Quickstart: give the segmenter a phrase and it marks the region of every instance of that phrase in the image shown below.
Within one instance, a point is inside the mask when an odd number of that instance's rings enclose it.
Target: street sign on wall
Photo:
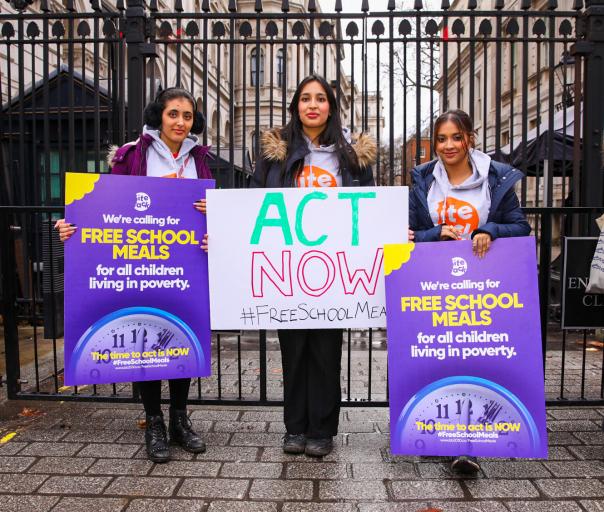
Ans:
[[[586,294],[585,290],[589,279],[590,267],[598,239],[594,237],[565,237],[564,249],[563,278],[562,285],[562,328],[569,329],[599,328],[604,326],[604,294]]]

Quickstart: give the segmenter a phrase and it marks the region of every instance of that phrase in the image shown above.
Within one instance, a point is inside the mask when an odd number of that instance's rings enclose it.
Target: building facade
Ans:
[[[416,158],[418,145],[416,136],[412,136],[406,140],[402,153],[405,164],[402,163],[401,170],[406,169],[411,169],[416,166]],[[422,132],[422,136],[419,141],[419,149],[420,165],[431,160],[431,149],[432,143],[431,139]]]
[[[492,40],[483,44],[481,37],[496,38],[499,30],[496,19],[475,20],[475,37],[473,41],[456,42],[457,37],[468,38],[469,20],[463,17],[455,18],[454,13],[466,9],[467,2],[455,0],[450,7],[451,16],[446,35],[448,43],[441,43],[441,57],[446,44],[447,60],[441,59],[441,77],[436,85],[442,111],[458,108],[471,114],[477,134],[476,140],[478,148],[504,160],[515,150],[519,151],[523,132],[533,137],[542,137],[549,128],[550,114],[556,117],[556,127],[564,121],[570,126],[574,102],[574,60],[570,54],[570,45],[564,42],[564,35],[570,36],[571,25],[564,24],[564,19],[545,16],[552,3],[545,0],[534,1],[531,10],[544,12],[544,17],[525,27],[520,16],[503,16],[501,26],[501,45]],[[560,205],[568,195],[572,164],[572,157],[563,162],[556,162],[556,170],[547,170],[547,158],[542,155],[538,161],[520,160],[516,158],[514,163],[529,175],[522,185],[521,195],[525,206]],[[507,12],[522,13],[520,0],[512,0],[504,5]],[[556,11],[570,11],[574,8],[572,0],[560,0]],[[539,37],[558,37],[557,42],[540,42]],[[556,174],[550,182],[547,176],[549,172]]]
[[[271,43],[271,37],[283,37],[283,20],[264,15],[259,22],[259,43],[256,39],[255,0],[237,0],[237,13],[250,13],[250,19],[227,18],[231,4],[228,0],[215,0],[208,2],[211,16],[205,21],[202,0],[182,0],[183,20],[175,20],[172,2],[158,0],[147,12],[155,19],[151,39],[156,45],[145,57],[145,103],[152,99],[158,90],[177,85],[191,91],[197,100],[197,108],[206,115],[207,125],[204,142],[212,145],[221,166],[249,174],[252,170],[258,147],[259,135],[264,129],[283,125],[289,118],[288,107],[298,82],[312,71],[323,75],[332,85],[340,101],[343,125],[359,131],[363,124],[363,100],[368,102],[368,130],[373,133],[384,124],[376,93],[364,95],[344,70],[344,48],[335,44],[308,44],[302,36],[299,43]],[[85,139],[73,141],[75,155],[68,156],[61,146],[67,145],[65,139],[51,143],[50,169],[43,171],[37,181],[42,189],[46,189],[44,180],[52,182],[50,197],[38,194],[41,203],[50,200],[60,201],[61,174],[70,167],[91,172],[107,171],[103,156],[110,144],[122,144],[116,127],[125,124],[127,106],[124,92],[127,88],[128,73],[124,45],[108,39],[121,37],[118,4],[113,0],[100,3],[100,12],[113,13],[113,21],[100,23],[97,29],[93,19],[79,18],[62,19],[34,22],[40,35],[46,30],[57,35],[57,44],[22,45],[23,55],[17,56],[15,45],[0,44],[0,91],[4,107],[8,109],[16,123],[19,110],[27,110],[20,104],[27,98],[41,96],[43,87],[55,76],[50,88],[56,87],[56,110],[59,117],[64,106],[63,125],[68,121],[69,111],[75,111],[75,137],[86,135]],[[100,151],[92,150],[97,143],[92,137],[95,113],[85,106],[78,110],[78,101],[82,101],[88,92],[93,103],[97,94],[105,113],[100,129]],[[302,29],[307,36],[311,31],[310,18],[287,21],[288,36]],[[68,3],[50,0],[45,5],[47,15],[65,14]],[[281,0],[263,0],[263,14],[281,13]],[[308,0],[291,0],[289,4],[291,14],[308,12]],[[90,3],[84,0],[74,0],[74,13],[91,12]],[[62,44],[63,38],[75,37],[88,33],[81,44]],[[9,2],[1,2],[0,14],[17,12]],[[74,105],[67,106],[72,80],[76,91]],[[26,12],[40,12],[42,5],[38,0],[26,8]],[[44,167],[42,149],[30,167]],[[188,44],[186,39],[205,36],[206,42]],[[341,31],[335,19],[330,27],[334,35]],[[313,33],[318,34],[322,20],[317,18]],[[240,186],[244,183],[226,180],[225,186]],[[107,35],[106,40],[96,36],[96,29]],[[11,188],[28,188],[30,184],[25,183]],[[249,44],[241,40],[248,36]]]

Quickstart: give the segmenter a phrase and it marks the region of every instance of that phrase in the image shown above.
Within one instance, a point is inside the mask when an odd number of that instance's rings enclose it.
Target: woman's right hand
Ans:
[[[206,199],[201,199],[199,200],[194,202],[193,205],[195,209],[201,213],[206,214],[207,210],[206,204]]]
[[[63,219],[58,219],[54,227],[56,229],[59,231],[60,239],[63,242],[67,241],[74,233],[77,229],[76,225],[68,223]]]
[[[445,224],[443,224],[441,230],[440,240],[459,240],[462,238],[461,237],[458,231],[453,227],[449,225]]]

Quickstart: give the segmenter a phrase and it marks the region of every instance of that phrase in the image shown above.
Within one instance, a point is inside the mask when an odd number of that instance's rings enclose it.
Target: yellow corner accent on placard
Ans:
[[[411,256],[411,253],[414,249],[415,245],[412,241],[408,243],[400,244],[386,244],[384,247],[384,271],[385,275],[390,275],[391,272],[399,269],[404,263],[408,262]]]
[[[75,201],[82,199],[86,195],[93,191],[96,183],[100,178],[100,174],[86,173],[66,173],[65,200],[65,205],[69,205]]]
[[[14,437],[18,434],[16,432],[12,432],[8,434],[1,438],[0,439],[0,444],[4,444],[8,442]]]

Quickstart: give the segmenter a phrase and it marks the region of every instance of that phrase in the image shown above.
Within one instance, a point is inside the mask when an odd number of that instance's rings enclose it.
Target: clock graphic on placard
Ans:
[[[104,316],[87,329],[78,341],[71,355],[69,366],[66,370],[66,384],[94,384],[186,377],[198,376],[205,366],[205,359],[201,345],[196,335],[184,321],[171,313],[157,308],[147,307],[130,307],[118,310]],[[132,357],[133,353],[139,353],[140,357]]]
[[[403,409],[396,424],[394,435],[403,452],[430,455],[448,454],[453,455],[471,455],[479,444],[483,453],[487,448],[490,455],[508,457],[523,456],[527,453],[538,453],[541,446],[541,439],[533,417],[521,401],[511,392],[502,386],[490,380],[472,376],[453,376],[433,382],[422,389],[410,399]],[[464,425],[466,430],[459,429],[457,425]]]

